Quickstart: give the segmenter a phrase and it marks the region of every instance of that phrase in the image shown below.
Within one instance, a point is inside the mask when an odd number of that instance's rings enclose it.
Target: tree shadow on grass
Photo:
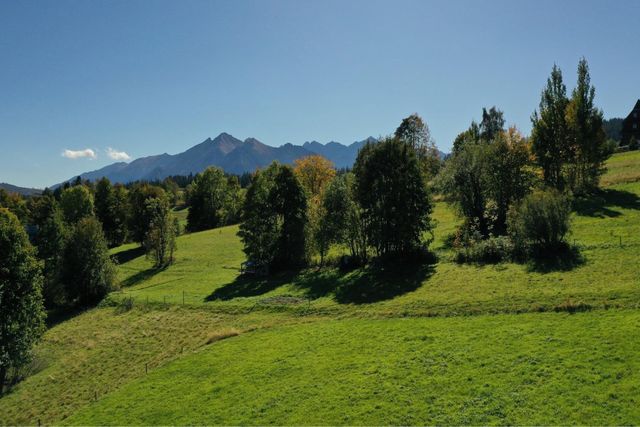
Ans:
[[[274,290],[283,285],[290,284],[304,291],[307,298],[314,299],[332,295],[339,304],[365,304],[390,299],[417,289],[435,272],[435,262],[421,264],[401,263],[381,265],[374,265],[347,272],[342,271],[336,268],[322,268],[282,273],[278,275],[264,278],[247,276],[238,276],[233,282],[215,290],[205,301],[228,300],[239,297],[248,297],[262,295]]]
[[[531,272],[536,272],[544,274],[557,271],[564,272],[572,270],[584,264],[586,261],[584,257],[577,246],[565,245],[557,250],[539,254],[535,254],[528,263],[527,270]]]
[[[140,246],[134,248],[119,252],[113,255],[112,254],[112,259],[117,262],[117,264],[121,265],[141,256],[145,255],[144,247]]]
[[[335,292],[335,300],[342,304],[367,304],[392,299],[398,296],[417,290],[435,271],[435,263],[419,264],[402,263],[389,266],[372,266],[361,270],[342,282]]]
[[[590,196],[584,196],[576,198],[573,203],[574,208],[578,215],[602,218],[609,217],[619,217],[621,213],[610,208],[615,207],[630,209],[640,210],[640,197],[633,193],[626,191],[611,189],[598,191],[598,192]]]
[[[47,316],[45,321],[47,329],[49,329],[57,325],[73,318],[87,311],[85,307],[65,306],[57,306],[48,310],[47,311]]]
[[[263,277],[244,275],[240,275],[232,282],[217,289],[204,299],[206,301],[225,301],[240,297],[248,297],[262,295],[276,289],[281,286],[294,280],[297,272],[286,272],[271,276]]]
[[[130,287],[149,279],[159,273],[167,269],[166,268],[149,268],[138,272],[128,277],[120,282],[121,287]]]

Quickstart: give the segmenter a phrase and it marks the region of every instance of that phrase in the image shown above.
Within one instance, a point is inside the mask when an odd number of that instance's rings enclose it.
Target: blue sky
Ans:
[[[308,140],[348,142],[392,133],[402,118],[416,111],[426,120],[439,148],[448,151],[454,136],[480,117],[482,107],[495,105],[504,110],[507,122],[529,133],[529,118],[539,101],[539,95],[554,62],[562,68],[569,89],[573,86],[577,62],[583,55],[589,60],[598,105],[608,117],[625,116],[640,96],[640,1],[633,1],[352,1],[190,1],[0,0],[0,182],[43,187],[113,162],[108,154],[135,157],[164,153],[178,153],[225,130],[239,138],[255,137],[271,146]],[[95,157],[66,158],[63,151],[91,149]]]

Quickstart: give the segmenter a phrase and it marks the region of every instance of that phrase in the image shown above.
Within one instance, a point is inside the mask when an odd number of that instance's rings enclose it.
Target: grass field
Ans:
[[[238,424],[354,424],[381,425],[446,424],[462,425],[503,424],[632,424],[640,419],[640,378],[638,374],[640,367],[640,312],[615,311],[592,314],[536,314],[420,319],[354,320],[332,321],[257,331],[209,346],[166,366],[86,407],[67,421],[71,424]]]
[[[452,210],[442,202],[435,206],[437,263],[416,269],[381,270],[372,268],[343,273],[333,268],[314,268],[265,280],[239,279],[237,270],[244,259],[235,226],[179,236],[176,263],[164,271],[155,271],[135,244],[115,249],[122,289],[109,297],[112,305],[94,309],[52,326],[38,347],[34,373],[0,400],[0,424],[204,424],[639,424],[640,314],[640,151],[613,155],[603,180],[604,190],[596,196],[575,202],[572,239],[579,245],[583,261],[566,265],[532,264],[460,265],[451,261],[452,253],[444,243],[458,222]],[[132,310],[121,302],[132,298]]]

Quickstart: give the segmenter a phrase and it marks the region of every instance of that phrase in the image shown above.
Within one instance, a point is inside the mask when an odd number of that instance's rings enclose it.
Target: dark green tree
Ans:
[[[450,202],[454,204],[465,221],[463,227],[466,231],[475,230],[483,237],[488,237],[491,230],[491,223],[488,211],[488,206],[490,199],[490,159],[492,148],[487,144],[468,143],[463,145],[448,161],[440,177],[440,187]]]
[[[479,126],[480,135],[480,139],[485,142],[490,142],[506,129],[504,129],[505,122],[502,111],[493,106],[488,110],[483,107],[482,120]]]
[[[240,216],[243,202],[244,192],[240,184],[240,179],[234,175],[228,178],[228,195],[225,224],[237,224],[240,220]]]
[[[187,229],[190,231],[199,231],[219,227],[226,224],[228,216],[228,212],[231,202],[229,183],[223,172],[220,168],[210,167],[198,174],[197,174],[190,188],[188,198],[189,210],[187,218]]]
[[[500,236],[507,233],[507,215],[510,207],[529,193],[533,180],[533,173],[529,167],[530,159],[530,153],[526,139],[513,127],[508,130],[497,134],[490,145],[487,160],[489,164],[486,170],[488,174],[488,196],[493,201],[492,226],[492,233]]]
[[[126,201],[126,188],[119,186],[114,187],[105,176],[96,183],[95,200],[95,214],[102,224],[105,236],[110,247],[120,246],[126,238],[126,227],[127,211],[128,207]]]
[[[244,250],[249,260],[269,267],[274,270],[298,267],[307,263],[306,227],[307,223],[307,201],[304,189],[296,177],[291,167],[274,163],[265,170],[257,173],[248,189],[243,206],[242,221],[239,233],[244,245]]]
[[[63,258],[62,279],[67,291],[67,295],[71,302],[74,302],[81,306],[95,305],[113,289],[115,284],[115,267],[110,258],[107,243],[100,222],[94,217],[87,217],[79,221],[74,228],[67,242]]]
[[[322,236],[317,236],[328,246],[332,244],[343,244],[349,248],[353,258],[361,262],[367,262],[367,247],[366,234],[362,217],[362,211],[355,199],[354,188],[355,176],[351,173],[346,173],[336,177],[332,180],[323,196],[322,202],[324,214],[321,219],[319,232]]]
[[[578,65],[578,79],[567,108],[566,115],[569,132],[570,145],[572,145],[573,161],[569,169],[569,180],[572,190],[579,192],[588,192],[597,189],[600,177],[605,171],[604,163],[611,154],[610,146],[606,143],[606,136],[603,126],[603,112],[594,106],[595,89],[591,84],[589,70],[586,59],[582,58]]]
[[[150,218],[150,225],[144,243],[145,249],[147,253],[147,257],[153,260],[155,269],[165,267],[173,262],[176,248],[176,234],[175,225],[169,202],[167,198],[150,198],[146,203],[147,216]]]
[[[470,127],[465,131],[457,135],[453,143],[452,154],[454,155],[461,151],[464,146],[468,144],[477,144],[480,140],[480,126],[473,120]]]
[[[31,245],[22,225],[16,216],[5,208],[0,208],[0,314],[0,372],[0,396],[4,391],[4,385],[11,370],[18,369],[30,360],[32,347],[44,331],[44,321],[45,315],[41,291],[42,280],[41,267],[35,256],[35,250]]]
[[[60,203],[65,220],[70,224],[74,224],[84,218],[94,215],[94,200],[93,196],[87,187],[83,185],[76,185],[63,191],[61,195]]]
[[[269,168],[255,173],[248,188],[242,209],[240,229],[238,234],[243,243],[243,248],[248,260],[262,266],[269,266],[273,259],[279,234],[279,227],[278,218],[270,201],[270,194],[274,185],[274,176],[278,168],[277,164],[272,164]]]
[[[130,212],[129,193],[126,187],[120,183],[113,186],[112,193],[112,212],[111,217],[112,223],[112,227],[107,236],[109,244],[117,247],[127,241],[128,235],[128,229]]]
[[[442,164],[439,152],[431,136],[429,128],[420,116],[415,113],[402,120],[400,125],[395,132],[395,137],[407,143],[413,147],[416,152],[422,172],[427,180],[431,179],[436,176],[439,171]]]
[[[569,102],[566,93],[566,87],[563,82],[562,71],[554,65],[546,86],[541,95],[539,110],[534,112],[531,118],[532,124],[531,140],[532,144],[532,151],[535,156],[536,162],[542,170],[545,184],[561,190],[564,186],[563,165],[574,157],[569,142],[568,126],[566,120],[566,109]]]
[[[0,208],[6,208],[16,215],[20,221],[24,224],[27,220],[29,215],[29,211],[28,206],[24,199],[20,194],[16,193],[10,193],[1,188],[0,189]]]
[[[432,207],[414,148],[410,145],[396,138],[388,138],[376,144],[367,144],[360,150],[354,168],[356,180],[356,197],[363,210],[363,217],[368,241],[380,256],[408,253],[429,244],[422,238],[433,229],[430,217]]]
[[[274,177],[274,185],[269,196],[270,204],[274,209],[280,228],[273,265],[276,269],[303,266],[307,261],[307,253],[305,228],[308,222],[307,213],[307,199],[305,191],[291,167],[282,165]]]
[[[129,203],[130,207],[129,226],[131,237],[134,241],[143,244],[151,223],[151,219],[146,207],[148,200],[156,198],[166,198],[166,192],[160,187],[147,184],[138,184],[131,189],[129,193]]]
[[[65,300],[65,292],[60,279],[62,263],[62,257],[66,243],[67,231],[62,214],[57,202],[53,196],[42,196],[34,200],[31,209],[31,223],[37,228],[33,239],[37,249],[38,257],[44,261],[44,274],[43,293],[45,304],[49,307],[62,304]]]

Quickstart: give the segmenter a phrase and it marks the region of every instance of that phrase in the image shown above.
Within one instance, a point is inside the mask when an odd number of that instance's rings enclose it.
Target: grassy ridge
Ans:
[[[638,376],[640,343],[640,312],[615,311],[573,315],[563,314],[506,315],[433,319],[401,319],[328,321],[254,332],[212,345],[166,366],[87,407],[67,420],[71,424],[251,424],[333,425],[338,424],[392,425],[431,424],[597,424],[606,425],[635,424],[640,421],[640,380]]]

